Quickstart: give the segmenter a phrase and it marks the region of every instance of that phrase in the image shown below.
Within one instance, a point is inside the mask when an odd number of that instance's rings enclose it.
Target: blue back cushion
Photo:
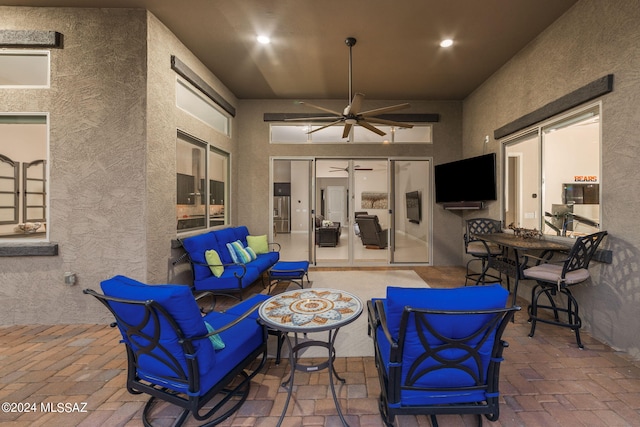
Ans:
[[[239,226],[235,228],[234,229],[234,233],[236,237],[236,240],[240,240],[245,247],[248,246],[247,237],[249,234],[248,228],[245,226]]]
[[[392,336],[397,340],[400,330],[400,319],[406,306],[425,309],[460,311],[473,311],[505,308],[509,292],[497,284],[493,285],[445,289],[388,288],[386,305],[387,323]],[[469,372],[485,376],[489,364],[495,336],[495,329],[487,341],[480,346],[480,361],[483,371],[479,372],[475,360],[466,358],[466,351],[455,348],[449,348],[438,353],[439,358],[461,361],[466,369],[437,369],[414,379],[416,386],[429,386],[452,387],[471,386],[475,384]],[[481,328],[492,315],[470,315],[428,315],[429,322],[438,333],[448,338],[465,339]],[[425,350],[415,324],[415,315],[410,315],[406,330],[402,363],[402,383],[406,382],[410,366],[417,362],[420,366],[415,372],[426,372],[440,365],[440,361],[432,358],[423,358]],[[402,396],[403,404],[457,403],[479,401],[486,398],[483,392],[435,392],[431,394],[404,390]],[[438,346],[443,342],[424,328],[420,329],[431,346]],[[479,343],[482,335],[466,341],[473,346]]]
[[[148,285],[123,276],[116,276],[101,283],[101,287],[105,295],[113,297],[137,301],[153,300],[163,307],[174,319],[186,337],[202,336],[207,334],[207,329],[196,302],[188,286],[180,285]],[[176,375],[174,371],[158,360],[157,358],[166,360],[166,356],[156,348],[151,355],[140,355],[138,359],[138,374],[145,379],[153,379],[155,383],[162,382],[155,379],[159,376],[171,377]],[[164,317],[160,317],[160,342],[177,361],[186,374],[186,359],[182,346],[178,342],[178,337],[167,322]],[[214,348],[208,339],[201,339],[193,342],[199,364],[200,375],[205,375],[216,364]],[[113,302],[109,302],[112,308],[120,318],[129,324],[135,325],[142,321],[145,314],[144,306]],[[127,337],[125,326],[118,323],[124,340],[130,344],[135,351],[146,344],[144,338],[136,337],[131,340]],[[155,323],[151,322],[143,329],[144,333],[153,335]],[[184,387],[165,380],[168,387],[181,391],[185,391]]]
[[[211,249],[216,250],[224,263],[225,261],[221,255],[228,250],[224,247],[224,251],[220,249],[217,243],[214,232],[210,232],[185,238],[181,240],[183,246],[188,253],[192,261],[194,262],[193,267],[194,280],[196,281],[205,279],[212,276],[211,269],[206,265],[198,265],[201,264],[207,264],[205,257],[205,252]]]
[[[509,295],[508,291],[498,284],[491,285],[441,289],[429,288],[409,288],[387,287],[387,319],[389,329],[393,337],[397,339],[400,326],[400,318],[406,306],[423,309],[467,311],[504,308]],[[442,325],[450,328],[456,326],[447,321]],[[461,325],[465,323],[465,318],[458,318]]]
[[[221,259],[224,264],[229,264],[234,262],[228,249],[226,245],[233,242],[237,239],[233,228],[225,228],[213,232],[217,241],[218,246],[220,249],[219,254]]]

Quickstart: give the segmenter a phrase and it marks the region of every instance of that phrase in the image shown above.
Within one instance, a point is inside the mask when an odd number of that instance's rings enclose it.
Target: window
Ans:
[[[0,87],[5,88],[48,88],[50,85],[50,54],[48,51],[18,50],[0,50]]]
[[[44,238],[46,234],[46,227],[48,215],[48,171],[47,167],[48,153],[47,144],[48,136],[47,115],[7,114],[0,114],[0,238]]]
[[[432,129],[431,125],[418,124],[411,128],[403,128],[391,126],[375,126],[387,134],[382,136],[358,126],[354,126],[350,138],[342,138],[343,125],[330,126],[312,133],[310,131],[321,128],[321,125],[271,123],[270,128],[270,140],[272,144],[297,144],[320,143],[342,143],[351,141],[355,143],[372,143],[376,144],[395,143],[426,144],[432,143]]]
[[[537,228],[545,234],[567,236],[590,234],[600,229],[601,208],[600,186],[601,153],[600,134],[600,104],[589,106],[549,120],[525,131],[513,138],[503,141],[504,153],[504,223],[526,228]]]
[[[191,136],[178,132],[176,148],[176,201],[177,231],[182,232],[228,224],[228,191],[229,154]]]
[[[176,83],[176,105],[181,109],[187,112],[200,120],[219,132],[230,137],[230,118],[225,114],[211,101],[206,97],[202,95],[200,91],[195,89],[188,83],[178,79]]]

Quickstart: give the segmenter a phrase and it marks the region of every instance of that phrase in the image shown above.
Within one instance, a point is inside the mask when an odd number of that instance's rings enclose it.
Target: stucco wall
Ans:
[[[177,128],[234,155],[237,149],[234,139],[221,135],[175,106],[176,73],[171,68],[170,56],[174,54],[233,105],[237,100],[182,44],[157,18],[143,10],[117,9],[17,8],[0,6],[0,27],[6,29],[45,29],[63,33],[64,48],[51,50],[51,88],[34,90],[0,90],[1,112],[50,112],[50,240],[59,244],[59,255],[54,257],[0,257],[0,324],[65,323],[104,322],[109,320],[109,314],[81,291],[87,287],[99,289],[99,281],[117,274],[123,274],[148,283],[189,282],[188,264],[171,266],[177,251],[171,251],[171,240],[176,238],[175,190],[176,186],[175,161]],[[65,286],[63,278],[66,271],[77,273],[78,280],[75,286]]]
[[[236,121],[232,120],[231,138],[223,135],[189,114],[177,108],[175,90],[177,75],[171,68],[171,56],[174,55],[178,58],[232,105],[236,106],[237,101],[235,97],[154,15],[148,13],[148,79],[147,130],[148,134],[146,158],[147,162],[147,211],[145,235],[148,249],[148,256],[146,266],[147,279],[149,283],[191,283],[191,276],[187,262],[173,266],[172,262],[182,254],[180,250],[171,251],[170,244],[171,240],[176,238],[176,138],[178,129],[194,138],[205,141],[230,154],[232,161],[237,150],[236,142],[237,126]],[[231,218],[233,223],[233,206],[231,206]]]
[[[146,20],[144,11],[0,7],[0,27],[6,29],[41,29],[57,31],[64,35],[64,49],[51,49],[51,89],[0,90],[0,103],[2,112],[50,112],[50,220],[48,224],[51,241],[59,243],[59,257],[0,257],[0,324],[40,323],[71,323],[95,318],[96,304],[81,292],[84,287],[95,287],[100,280],[126,269],[132,276],[143,277],[147,243],[139,237],[144,234],[145,162],[145,124]],[[74,286],[64,285],[64,271],[76,272],[79,282]]]
[[[603,212],[601,224],[609,233],[604,246],[613,251],[613,264],[593,263],[590,270],[594,278],[589,283],[575,288],[585,328],[597,338],[638,358],[640,354],[637,332],[640,328],[640,228],[636,226],[640,204],[639,136],[637,129],[640,118],[640,17],[640,3],[634,0],[607,2],[596,0],[582,0],[490,78],[463,103],[463,149],[465,158],[480,152],[484,135],[493,135],[493,130],[607,74],[614,74],[614,91],[602,97],[602,164],[601,177]],[[500,218],[500,210],[498,203],[489,210],[493,217]],[[499,152],[499,143],[490,139],[489,150]],[[527,295],[530,286],[521,286],[523,296]]]
[[[269,124],[263,121],[263,113],[316,112],[311,110],[306,111],[291,100],[240,100],[238,120],[238,155],[236,159],[237,185],[235,195],[238,202],[237,211],[237,223],[247,225],[252,233],[267,233],[269,225],[269,158],[274,156],[367,157],[420,156],[433,158],[435,165],[461,158],[461,102],[429,102],[410,100],[411,108],[403,112],[412,113],[439,113],[440,121],[433,126],[433,145],[391,144],[321,144],[315,145],[269,144]],[[443,210],[438,204],[433,210],[433,243],[434,265],[460,265],[462,257],[458,243],[462,241],[461,222],[461,214]],[[346,101],[307,101],[340,111],[345,107]],[[377,101],[371,100],[366,104],[366,108],[377,108],[402,101]]]

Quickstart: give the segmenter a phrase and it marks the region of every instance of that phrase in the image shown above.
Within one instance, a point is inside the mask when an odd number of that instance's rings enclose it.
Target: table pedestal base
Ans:
[[[309,372],[313,372],[325,369],[329,370],[329,382],[336,409],[343,425],[348,427],[340,406],[336,393],[334,382],[334,378],[345,384],[345,379],[341,378],[335,371],[333,363],[335,359],[335,350],[334,343],[339,329],[328,330],[328,341],[322,341],[314,340],[298,343],[298,333],[294,333],[294,338],[295,344],[292,344],[289,334],[285,334],[285,339],[289,348],[289,359],[291,371],[288,379],[281,384],[283,388],[287,389],[287,396],[282,413],[279,419],[277,426],[281,425],[285,416],[290,401],[294,383],[295,371]],[[299,363],[299,352],[308,347],[323,347],[327,349],[328,355],[327,360],[318,364],[310,365]]]

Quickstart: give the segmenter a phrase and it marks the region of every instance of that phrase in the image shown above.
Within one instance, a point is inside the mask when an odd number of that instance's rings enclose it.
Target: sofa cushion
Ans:
[[[224,229],[216,230],[212,232],[217,242],[218,252],[220,256],[223,263],[227,264],[234,263],[230,253],[227,249],[227,244],[237,240],[233,228],[226,228]]]
[[[193,270],[194,280],[200,280],[208,278],[212,276],[212,270],[208,267],[205,255],[206,251],[212,249],[217,251],[220,256],[222,253],[215,237],[215,233],[214,231],[188,237],[181,240],[182,245],[188,253],[192,262],[194,263]],[[223,263],[231,263],[231,261],[223,261]]]
[[[249,231],[247,227],[245,226],[238,226],[233,229],[235,237],[235,240],[239,240],[242,242],[243,246],[247,246],[247,236],[249,235]]]
[[[245,238],[247,239],[247,245],[252,248],[252,249],[257,255],[262,254],[269,252],[269,249],[267,235],[261,235],[255,236],[249,235]]]
[[[223,274],[218,278],[211,275],[207,278],[200,280],[194,280],[194,286],[195,290],[200,292],[205,291],[236,291],[249,285],[259,278],[262,272],[248,264],[245,271],[242,265],[231,265],[225,267]],[[237,278],[241,276],[243,277],[241,279]]]
[[[212,273],[215,277],[219,277],[223,274],[224,270],[224,266],[223,266],[220,258],[216,250],[212,249],[205,251],[205,259]]]

